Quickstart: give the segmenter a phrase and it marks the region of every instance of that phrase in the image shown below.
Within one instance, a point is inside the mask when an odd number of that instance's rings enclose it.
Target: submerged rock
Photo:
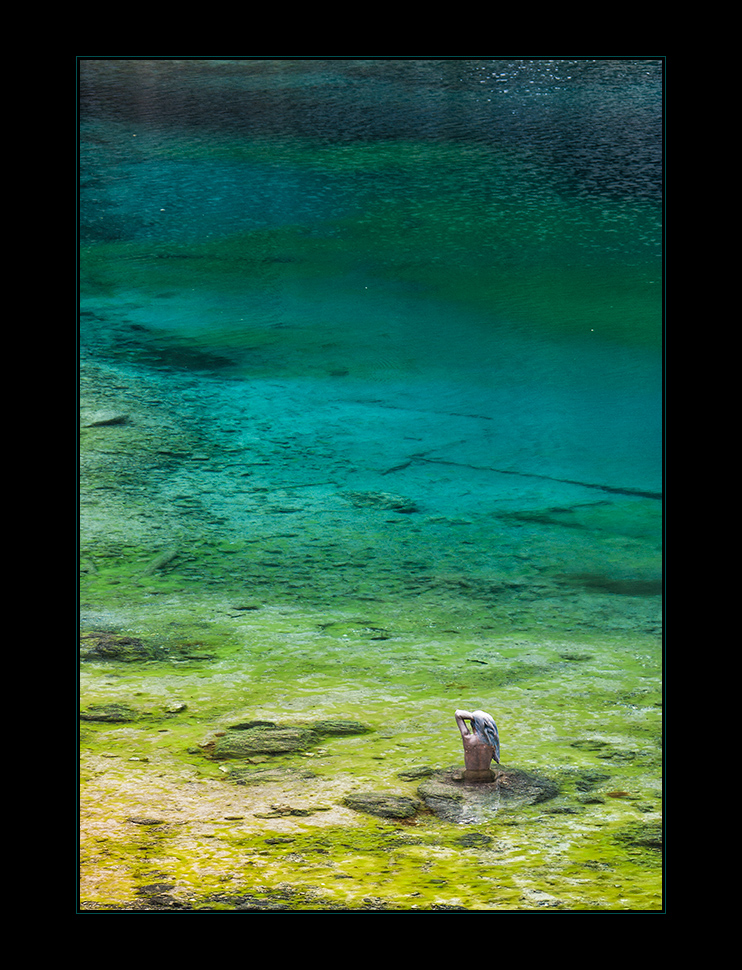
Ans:
[[[141,575],[149,576],[169,565],[175,559],[179,557],[179,550],[173,546],[160,552],[147,566],[143,571]]]
[[[112,703],[111,704],[91,705],[83,711],[80,711],[79,716],[81,720],[102,722],[125,723],[132,722],[141,719],[142,715],[134,709],[122,704]]]
[[[312,771],[306,770],[297,771],[285,768],[247,768],[240,766],[229,770],[227,778],[232,784],[248,786],[287,781],[308,780],[316,777]]]
[[[345,719],[327,719],[311,723],[311,730],[322,736],[330,736],[357,735],[369,733],[371,728],[357,721]]]
[[[81,426],[90,428],[117,425],[121,425],[129,423],[130,417],[125,413],[107,410],[99,410],[81,414]]]
[[[457,844],[464,848],[487,848],[494,842],[493,838],[482,833],[476,832],[469,832],[457,839]]]
[[[609,780],[611,776],[607,774],[594,769],[587,769],[579,772],[576,777],[575,784],[576,789],[583,792],[589,792],[594,788]]]
[[[632,823],[619,832],[615,837],[618,842],[631,847],[663,850],[663,831],[661,823]]]
[[[402,796],[370,792],[372,793],[354,793],[344,797],[343,804],[357,811],[383,818],[396,819],[403,819],[410,818],[415,815],[421,806],[417,800]]]
[[[363,734],[371,731],[369,727],[353,720],[329,719],[305,724],[281,725],[268,721],[251,721],[243,722],[217,735],[213,740],[202,746],[204,753],[213,760],[232,759],[247,759],[257,755],[275,755],[300,753],[327,737]]]
[[[428,778],[436,773],[436,769],[429,766],[421,766],[399,772],[397,775],[400,779],[411,781],[417,780],[423,778]]]
[[[133,662],[160,659],[162,652],[160,648],[146,644],[141,640],[133,637],[107,632],[91,632],[83,632],[80,636],[80,659],[85,660],[98,660],[128,662]]]
[[[419,511],[417,504],[413,501],[405,497],[385,492],[354,492],[347,493],[346,497],[356,508],[372,508],[391,511],[404,514],[411,514]]]
[[[81,661],[99,661],[129,663],[153,661],[209,661],[214,659],[214,655],[198,649],[194,644],[171,645],[165,646],[146,642],[138,638],[106,631],[87,631],[80,634],[79,656]]]
[[[209,753],[213,759],[247,758],[253,755],[297,753],[305,750],[318,739],[310,729],[262,725],[244,730],[230,730],[215,739]]]
[[[558,786],[551,780],[517,769],[496,769],[494,781],[488,782],[466,782],[462,768],[454,768],[443,772],[438,772],[420,785],[417,793],[419,797],[432,812],[446,821],[470,823],[476,821],[499,808],[503,802],[510,808],[536,804],[554,798],[559,794]]]

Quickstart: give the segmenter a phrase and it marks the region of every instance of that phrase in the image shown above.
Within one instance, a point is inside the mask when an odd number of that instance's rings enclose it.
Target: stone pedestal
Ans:
[[[467,782],[482,783],[494,782],[496,777],[491,769],[478,770],[466,769],[462,773],[462,779]]]
[[[418,798],[438,817],[450,822],[472,824],[491,818],[500,811],[517,809],[522,806],[536,804],[556,797],[560,792],[555,782],[517,769],[498,767],[495,772],[455,767],[444,771],[437,771],[422,782],[417,791]],[[490,777],[470,777],[471,773],[476,776],[485,775]]]

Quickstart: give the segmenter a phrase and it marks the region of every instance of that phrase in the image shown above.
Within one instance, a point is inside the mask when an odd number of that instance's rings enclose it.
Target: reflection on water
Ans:
[[[560,759],[560,745],[542,729],[545,714],[568,733],[589,730],[607,679],[618,692],[657,691],[657,644],[661,619],[661,63],[641,60],[101,60],[80,62],[82,625],[192,638],[207,629],[224,669],[211,666],[190,685],[208,709],[263,705],[255,678],[260,669],[286,711],[306,703],[372,719],[414,689],[428,714],[467,704],[501,709],[520,759]],[[84,667],[84,694],[94,701],[109,691],[102,668]],[[532,709],[518,686],[521,668],[538,684]],[[444,712],[432,743],[445,748],[449,729]],[[285,610],[302,616],[279,633],[274,625]],[[342,653],[327,631],[343,618]],[[463,634],[480,673],[459,653]],[[582,667],[553,655],[599,659]],[[271,652],[266,668],[255,635]]]

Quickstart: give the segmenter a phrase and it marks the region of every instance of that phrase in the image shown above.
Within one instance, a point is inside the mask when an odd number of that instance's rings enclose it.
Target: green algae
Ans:
[[[451,647],[450,676],[438,669],[432,681],[409,642],[379,680],[381,643],[348,634],[335,666],[328,657],[312,668],[301,633],[311,636],[311,616],[263,612],[253,620],[263,642],[224,649],[216,662],[128,664],[92,663],[83,667],[82,692],[87,704],[128,702],[162,721],[127,725],[88,722],[83,737],[84,904],[239,908],[249,897],[300,911],[328,908],[431,909],[442,905],[472,909],[638,909],[657,906],[657,849],[620,840],[626,826],[658,817],[660,758],[650,721],[658,722],[657,693],[645,693],[654,651],[637,655],[636,691],[622,668],[614,692],[605,690],[616,645],[589,639],[592,660],[565,661],[558,657],[566,642],[530,643],[531,653],[552,657],[563,668],[538,681],[535,695],[523,679],[500,684],[489,705],[496,707],[506,759],[516,752],[520,765],[557,770],[564,793],[547,811],[534,807],[514,813],[502,811],[487,825],[464,829],[494,841],[465,852],[456,842],[462,832],[423,814],[405,823],[376,822],[342,807],[343,794],[368,788],[414,799],[418,782],[398,778],[411,765],[456,763],[460,756],[452,713],[465,688],[477,699],[492,692],[476,678],[459,686],[454,674],[469,650]],[[215,732],[250,719],[276,715],[276,697],[282,712],[305,720],[360,717],[374,728],[372,735],[335,737],[320,750],[280,756],[244,768],[265,776],[247,787],[204,755],[204,745]],[[488,642],[489,655],[523,652],[522,638]],[[162,883],[172,886],[159,901],[138,887]],[[161,819],[156,827],[125,821],[130,817]],[[391,696],[394,710],[407,710],[399,721],[388,720]],[[185,708],[165,720],[164,709],[180,703]],[[348,657],[357,658],[349,681]]]
[[[241,908],[246,897],[274,901],[284,893],[286,908],[298,911],[331,909],[432,910],[442,906],[473,910],[524,910],[543,907],[580,911],[652,908],[657,905],[657,859],[628,854],[613,828],[579,817],[569,831],[565,831],[565,816],[527,815],[514,825],[502,820],[478,829],[466,828],[464,845],[461,832],[427,821],[394,822],[363,819],[363,823],[322,826],[315,816],[292,815],[286,810],[259,833],[249,832],[243,818],[233,815],[198,823],[181,822],[175,826],[161,819],[130,819],[126,827],[132,841],[116,849],[108,838],[105,855],[115,861],[119,882],[121,868],[128,869],[129,884],[138,894],[156,879],[169,885],[169,901],[149,901],[153,907],[174,905],[195,909]]]
[[[497,464],[454,452],[433,463],[450,425],[430,375],[448,376],[451,315],[474,362],[498,336],[496,364],[513,333],[579,352],[594,342],[607,353],[656,349],[661,339],[656,207],[561,197],[540,191],[542,171],[516,147],[383,142],[324,145],[306,139],[154,138],[123,125],[114,132],[127,159],[270,165],[275,173],[320,173],[350,205],[310,222],[228,233],[158,236],[166,214],[80,249],[80,288],[87,359],[82,373],[81,706],[81,902],[89,908],[281,911],[656,911],[661,909],[661,794],[660,504],[615,494],[603,502],[574,483],[545,496],[527,491],[537,478],[517,478],[517,497],[504,502],[498,476],[519,470],[518,460]],[[557,779],[560,794],[543,805],[500,807],[480,824],[447,823],[421,810],[397,820],[378,820],[348,807],[359,791],[415,801],[421,779],[462,759],[453,713],[460,705],[492,710],[500,729],[504,764]],[[211,746],[241,723],[325,723],[341,719],[369,724],[368,734],[335,736],[292,750],[243,752],[245,758],[212,759]],[[489,440],[491,420],[481,416],[475,432],[457,427],[449,439]],[[242,388],[245,405],[221,400],[213,379]],[[324,389],[314,398],[292,400],[288,388],[318,380]],[[371,427],[361,454],[349,444],[356,421]],[[388,409],[380,391],[396,379],[406,390]],[[466,379],[488,385],[493,369],[473,367]],[[351,496],[397,495],[396,503],[354,502]],[[311,433],[296,424],[306,408],[316,411]],[[404,424],[393,423],[400,402],[411,407]],[[334,396],[326,409],[317,404],[332,384]]]

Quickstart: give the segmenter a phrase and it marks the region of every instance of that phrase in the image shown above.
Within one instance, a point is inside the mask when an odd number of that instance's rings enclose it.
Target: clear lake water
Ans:
[[[82,904],[86,911],[156,909],[328,911],[662,911],[662,731],[663,65],[661,59],[82,59],[80,63],[80,599],[82,644],[110,636],[146,645],[140,661],[90,656],[80,664],[80,710],[122,703],[139,712],[131,721],[81,721]],[[347,793],[365,789],[415,797],[416,783],[399,777],[406,769],[453,765],[462,758],[453,712],[458,707],[487,709],[499,724],[503,763],[556,779],[558,799],[452,826],[422,812],[410,825],[358,814],[342,803]],[[202,756],[207,739],[243,720],[304,721],[351,717],[371,727],[369,735],[333,738],[316,751],[268,762],[277,773],[260,785],[233,784],[228,768]]]

